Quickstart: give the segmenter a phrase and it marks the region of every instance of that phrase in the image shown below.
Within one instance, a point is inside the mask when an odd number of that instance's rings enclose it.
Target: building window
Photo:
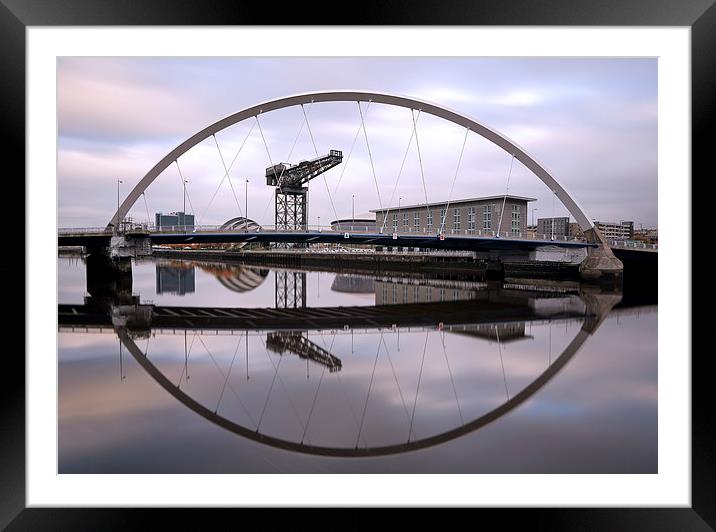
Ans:
[[[407,285],[403,285],[403,298],[402,303],[407,303],[408,301],[408,287]]]
[[[511,224],[512,233],[519,233],[521,229],[521,207],[518,205],[513,205],[512,208],[512,226]]]
[[[459,208],[455,208],[453,212],[453,229],[456,230],[460,230],[460,210]]]
[[[405,213],[403,215],[403,226],[406,230],[409,226],[409,214]]]
[[[446,209],[441,209],[440,212],[440,222],[441,228],[444,227],[446,215]]]
[[[419,229],[420,225],[420,214],[416,212],[414,215],[413,219],[414,221],[414,227],[417,231]]]
[[[393,216],[393,232],[397,232],[398,222],[398,215],[394,213]]]
[[[392,297],[393,303],[397,303],[397,286],[398,285],[394,284],[392,286]]]
[[[432,211],[428,211],[427,216],[427,226],[428,230],[432,230],[433,228],[433,215]]]
[[[382,286],[382,301],[384,304],[387,303],[387,284],[383,283]]]
[[[468,230],[475,230],[476,226],[475,221],[475,214],[476,210],[474,206],[468,208]]]
[[[492,228],[492,205],[485,205],[483,208],[483,228],[488,230]]]

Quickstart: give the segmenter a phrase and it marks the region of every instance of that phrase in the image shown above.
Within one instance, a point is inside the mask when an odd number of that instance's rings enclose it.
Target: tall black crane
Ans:
[[[312,179],[336,166],[342,162],[342,151],[336,150],[330,150],[329,154],[309,161],[303,161],[295,165],[280,163],[266,168],[266,185],[275,187],[275,225],[277,230],[291,230],[306,229],[308,222],[308,205],[307,201],[308,187],[304,186]]]

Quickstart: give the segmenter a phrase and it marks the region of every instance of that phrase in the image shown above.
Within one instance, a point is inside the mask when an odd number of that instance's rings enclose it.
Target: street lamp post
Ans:
[[[182,179],[183,183],[183,192],[184,190],[183,199],[182,224],[184,231],[186,231],[186,185],[188,181],[184,179]]]
[[[248,231],[248,186],[249,180],[248,177],[245,181],[245,229],[247,233]]]
[[[355,200],[355,194],[353,194],[352,197],[352,223],[351,230],[353,230],[353,227],[355,223],[355,204],[354,206]]]
[[[120,212],[119,214],[120,206],[120,184],[124,182],[120,179],[117,179],[117,212],[116,225],[115,230],[117,234],[119,234],[120,222]]]

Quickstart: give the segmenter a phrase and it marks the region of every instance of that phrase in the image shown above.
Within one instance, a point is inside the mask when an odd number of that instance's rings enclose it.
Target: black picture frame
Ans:
[[[486,4],[470,1],[401,0],[357,5],[349,22],[340,18],[345,10],[323,2],[282,4],[281,8],[270,12],[263,3],[177,0],[0,0],[0,64],[3,72],[0,81],[0,137],[15,174],[25,175],[25,31],[28,26],[138,25],[281,25],[285,24],[372,25],[471,25],[682,26],[691,28],[692,92],[692,175],[713,175],[712,169],[707,173],[709,120],[716,108],[716,0],[554,0],[542,2],[507,0]],[[691,355],[692,369],[692,504],[690,508],[659,508],[483,509],[473,510],[498,519],[501,527],[509,529],[515,526],[555,530],[713,530],[716,525],[716,466],[716,423],[712,422],[709,397],[710,375],[707,366],[710,350],[706,348]],[[4,352],[4,378],[0,408],[0,528],[11,530],[113,530],[147,526],[146,515],[157,511],[142,509],[25,508],[25,364],[15,347]],[[206,526],[204,511],[160,511],[164,528]],[[335,516],[321,513],[325,522],[331,522]],[[24,196],[24,187],[18,187],[15,197]],[[220,510],[222,514],[232,513],[239,510]],[[687,353],[671,353],[682,357]]]

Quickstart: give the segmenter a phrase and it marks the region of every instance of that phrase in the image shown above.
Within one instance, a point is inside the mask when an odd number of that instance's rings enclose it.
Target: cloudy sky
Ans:
[[[180,142],[220,118],[260,102],[295,93],[349,88],[407,95],[437,103],[471,117],[511,138],[542,162],[587,211],[589,218],[608,221],[631,220],[646,227],[657,225],[657,59],[353,58],[62,58],[58,60],[58,134],[59,226],[105,226],[117,207],[117,179],[122,179],[120,193],[123,198],[150,168]],[[266,225],[273,225],[272,189],[265,185],[265,167],[278,161],[296,163],[339,148],[344,154],[343,163],[310,183],[309,223],[350,216],[354,197],[356,215],[383,206],[448,200],[505,193],[509,183],[509,193],[537,198],[530,207],[529,218],[567,215],[567,211],[542,183],[518,162],[510,171],[510,156],[472,132],[468,135],[461,164],[457,169],[466,130],[426,114],[417,115],[418,153],[410,110],[364,103],[365,136],[356,102],[311,104],[305,107],[315,150],[300,106],[260,115],[260,130],[255,120],[246,120],[197,145],[179,159],[178,167],[187,181],[186,212],[195,212],[198,224],[219,224],[248,210],[248,216]],[[177,165],[172,165],[151,185],[129,214],[137,220],[183,208],[183,188]],[[221,157],[231,168],[226,180]],[[248,178],[248,202],[244,193]]]

